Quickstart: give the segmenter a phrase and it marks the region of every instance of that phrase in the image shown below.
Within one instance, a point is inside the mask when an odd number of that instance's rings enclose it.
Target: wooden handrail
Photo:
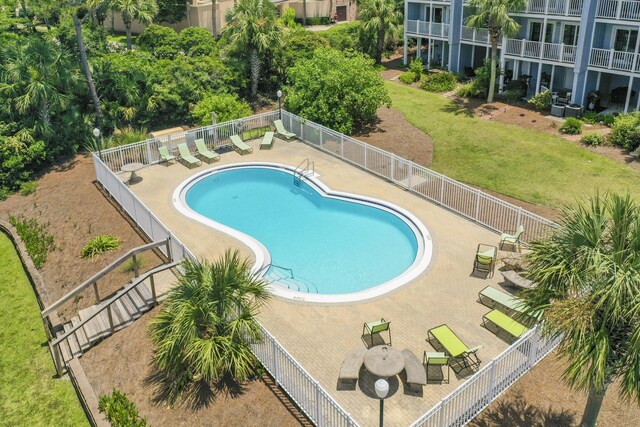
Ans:
[[[162,246],[169,246],[169,239],[162,240],[164,241],[153,242],[134,248],[130,250],[111,263],[87,280],[48,307],[41,311],[41,316],[46,317],[76,295],[77,294],[96,282],[124,262],[130,257],[147,250]],[[172,261],[171,256],[170,256],[168,261]]]
[[[156,273],[178,266],[181,261],[175,261],[168,264],[164,264],[148,271],[124,288],[123,290],[101,304],[102,306],[97,311],[81,322],[76,325],[62,336],[55,339],[51,344],[52,347],[58,346],[63,341],[76,332],[80,328],[95,317],[111,306],[112,304],[132,290],[138,285],[148,278]]]

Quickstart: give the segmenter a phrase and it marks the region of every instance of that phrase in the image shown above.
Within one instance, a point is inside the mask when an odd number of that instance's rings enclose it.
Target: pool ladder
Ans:
[[[267,283],[277,282],[282,286],[286,286],[287,289],[295,290],[299,292],[314,293],[318,293],[317,287],[311,282],[305,279],[298,277],[294,278],[293,269],[284,267],[274,264],[268,264],[258,271],[258,274],[262,274],[271,267],[272,272],[267,279]],[[276,271],[285,272],[289,274],[276,273]]]
[[[314,175],[315,171],[314,162],[309,160],[309,158],[306,158],[295,168],[294,173],[293,182],[295,186],[300,187],[301,181],[303,177],[310,175]]]

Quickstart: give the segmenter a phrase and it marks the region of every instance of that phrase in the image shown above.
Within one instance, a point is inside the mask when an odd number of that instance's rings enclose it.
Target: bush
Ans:
[[[196,104],[191,112],[191,116],[196,123],[201,126],[211,125],[212,121],[211,112],[215,112],[217,117],[217,122],[219,123],[228,121],[251,115],[253,112],[249,104],[244,101],[239,99],[236,94],[220,94],[208,93]]]
[[[341,50],[356,49],[354,50],[362,51],[359,36],[359,29],[361,25],[360,21],[354,21],[354,22],[339,24],[325,31],[318,32],[318,34],[327,39],[331,47]]]
[[[582,121],[587,124],[596,125],[599,121],[600,115],[598,114],[594,111],[585,111],[580,119]]]
[[[598,115],[599,119],[599,122],[611,128],[615,121],[615,116],[612,114],[600,114]]]
[[[33,181],[29,181],[27,182],[23,182],[20,187],[20,191],[19,189],[21,195],[26,196],[35,192],[38,186],[37,182]]]
[[[415,58],[410,62],[409,67],[409,71],[414,73],[416,77],[415,81],[420,80],[420,79],[424,73],[424,66],[421,58]]]
[[[421,83],[420,87],[425,90],[431,92],[446,92],[454,90],[457,82],[457,78],[456,74],[449,72],[438,72],[436,73],[432,73],[425,75]]]
[[[115,250],[119,248],[121,243],[120,239],[114,236],[110,235],[97,235],[90,240],[83,248],[81,251],[81,258],[91,258],[105,252]]]
[[[185,55],[192,56],[201,56],[214,54],[216,50],[216,42],[207,28],[198,27],[187,27],[179,33],[179,38],[178,43],[181,50]]]
[[[306,21],[306,25],[310,26],[317,25],[328,25],[332,22],[331,21],[330,17],[307,17]],[[296,23],[301,24],[303,23],[303,19],[301,18],[296,18],[295,21]]]
[[[582,144],[593,146],[597,146],[605,144],[606,140],[604,136],[601,134],[593,132],[586,134],[582,136],[581,141]]]
[[[280,20],[283,26],[289,28],[294,28],[298,25],[295,21],[296,14],[294,9],[290,7],[285,7],[284,11],[280,17]]]
[[[180,37],[176,31],[171,28],[154,24],[152,24],[146,28],[143,33],[139,35],[136,41],[136,45],[140,48],[152,53],[157,58],[173,58],[178,54],[180,47]]]
[[[53,236],[48,231],[48,225],[38,223],[35,218],[27,219],[21,215],[17,217],[13,216],[9,216],[9,221],[16,229],[24,243],[27,251],[37,269],[40,268],[46,261],[48,253],[55,249],[54,240]]]
[[[521,99],[522,98],[522,94],[520,90],[506,90],[502,95],[504,98],[510,101],[517,101]]]
[[[466,98],[478,97],[482,95],[482,90],[478,86],[475,80],[469,83],[461,85],[455,92],[456,96]]]
[[[539,93],[528,100],[528,103],[533,106],[537,110],[550,110],[552,101],[552,94],[550,90],[546,90]]]
[[[616,117],[612,126],[611,127],[610,140],[612,144],[630,150],[634,149],[640,145],[640,113],[636,112],[635,113],[621,114]]]
[[[566,118],[564,124],[560,128],[560,132],[567,134],[571,134],[573,135],[582,133],[583,123],[579,119],[570,117]]]
[[[99,411],[103,413],[112,426],[117,427],[143,427],[147,426],[146,419],[140,417],[137,408],[134,403],[129,400],[125,394],[120,392],[118,389],[114,389],[111,395],[104,395],[99,398],[99,403],[98,407]]]
[[[399,80],[406,84],[411,84],[418,80],[418,79],[415,73],[411,71],[407,71],[399,75]]]
[[[130,127],[126,127],[121,129],[116,129],[113,134],[109,139],[107,143],[107,147],[102,147],[102,149],[130,144],[146,140],[148,135],[147,129],[141,128],[142,129],[137,129]]]

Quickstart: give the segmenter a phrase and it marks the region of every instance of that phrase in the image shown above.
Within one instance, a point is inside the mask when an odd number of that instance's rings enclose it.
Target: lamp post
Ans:
[[[384,402],[384,400],[387,396],[389,391],[389,383],[384,379],[378,379],[375,383],[375,390],[376,394],[380,400],[380,421],[379,423],[380,427],[383,427]]]
[[[96,139],[98,146],[98,151],[100,160],[102,161],[101,148],[101,139],[100,137],[101,133],[100,131],[97,127],[93,129],[93,134]]]
[[[277,94],[278,99],[279,113],[279,118],[281,121],[281,98],[283,94],[284,93],[280,90],[278,90],[276,94]]]

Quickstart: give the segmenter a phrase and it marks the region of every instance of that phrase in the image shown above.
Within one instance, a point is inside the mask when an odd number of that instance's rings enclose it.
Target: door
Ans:
[[[616,31],[614,43],[614,50],[618,51],[629,52],[634,52],[638,36],[638,30],[623,29],[619,28]]]
[[[347,19],[347,6],[337,6],[336,10],[337,20],[338,21],[346,21]]]

